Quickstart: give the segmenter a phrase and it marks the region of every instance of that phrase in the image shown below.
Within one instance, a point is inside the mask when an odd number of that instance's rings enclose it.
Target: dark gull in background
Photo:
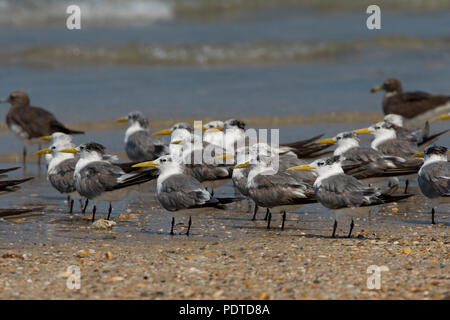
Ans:
[[[371,89],[371,92],[384,91],[386,92],[383,98],[382,105],[384,114],[397,114],[405,117],[408,125],[419,126],[439,115],[450,110],[450,96],[444,95],[432,95],[428,93],[420,91],[408,92],[404,92],[403,90],[401,81],[395,78],[389,78],[382,84]]]
[[[36,145],[36,144],[40,146],[42,142],[39,138],[43,136],[48,136],[55,132],[60,132],[68,134],[82,134],[85,132],[70,129],[66,127],[54,117],[54,115],[42,108],[31,106],[29,97],[25,92],[19,91],[14,91],[5,99],[0,101],[0,103],[9,103],[11,106],[6,116],[6,122],[10,130],[24,143],[23,156],[23,163],[26,164],[26,155],[27,153],[26,146]],[[40,164],[40,155],[38,161]]]

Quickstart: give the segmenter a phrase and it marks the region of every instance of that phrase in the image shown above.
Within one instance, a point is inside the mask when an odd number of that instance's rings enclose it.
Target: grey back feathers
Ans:
[[[424,195],[429,198],[436,198],[446,196],[450,196],[450,163],[447,161],[440,161],[432,163],[423,166],[420,171],[418,177],[418,183],[421,190]]]
[[[161,156],[169,153],[169,147],[165,144],[163,140],[157,137],[151,135],[150,131],[144,130],[139,130],[128,137],[127,142],[125,146],[125,150],[129,159],[132,161],[148,161],[156,159]]]
[[[61,193],[71,193],[76,190],[75,186],[75,182],[73,176],[78,159],[73,158],[67,159],[58,164],[52,172],[48,174],[48,178],[53,187]]]
[[[118,185],[118,178],[125,174],[119,167],[115,166],[108,162],[100,161],[96,161],[88,164],[79,172],[79,178],[75,179],[76,190],[83,196],[90,199],[100,196],[103,192],[114,190]]]
[[[204,206],[206,204],[218,204],[218,201],[212,197],[202,184],[193,177],[183,174],[175,174],[162,181],[157,190],[157,197],[162,206],[169,211],[176,211],[182,209],[186,209]]]

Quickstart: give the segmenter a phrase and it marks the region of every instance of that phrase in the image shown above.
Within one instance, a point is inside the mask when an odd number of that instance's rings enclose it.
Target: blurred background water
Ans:
[[[405,89],[450,94],[450,1],[441,0],[425,1],[388,0],[380,2],[382,29],[373,31],[366,28],[368,1],[352,0],[236,0],[220,1],[198,0],[81,0],[77,1],[55,0],[0,0],[0,94],[5,96],[14,90],[24,90],[30,94],[32,104],[45,107],[66,123],[72,124],[112,119],[140,109],[150,118],[208,117],[283,116],[348,111],[381,111],[381,94],[371,96],[368,89],[390,77],[399,77],[404,83]],[[326,116],[322,124],[286,129],[282,139],[293,140],[308,136],[317,131],[333,134],[349,126],[327,125]],[[94,126],[92,135],[80,139],[98,139],[114,152],[122,151],[121,133],[114,130],[97,133]],[[81,7],[81,30],[66,30],[66,7],[75,3]],[[21,152],[21,144],[4,130],[0,134],[0,146],[11,152]],[[7,113],[7,105],[2,105],[1,118]]]

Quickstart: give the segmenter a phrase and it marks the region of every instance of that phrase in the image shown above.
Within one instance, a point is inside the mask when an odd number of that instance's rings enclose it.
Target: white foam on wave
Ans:
[[[146,24],[158,21],[171,20],[174,16],[174,10],[172,1],[158,0],[78,0],[75,4],[80,6],[82,22],[86,22],[91,25],[102,24],[124,24],[128,25],[141,24]],[[67,16],[66,9],[69,5],[73,5],[75,1],[67,0],[41,0],[38,2],[30,0],[0,0],[0,25],[19,25],[17,26],[55,24],[65,20]]]

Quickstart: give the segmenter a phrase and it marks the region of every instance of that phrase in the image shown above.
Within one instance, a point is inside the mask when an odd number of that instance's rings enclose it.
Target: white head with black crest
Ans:
[[[224,122],[224,129],[227,130],[231,129],[240,130],[245,130],[245,128],[246,124],[243,121],[235,119],[230,119]]]
[[[359,139],[356,133],[354,132],[343,132],[338,134],[334,137],[321,140],[314,142],[317,144],[325,144],[330,145],[337,144],[337,147],[334,152],[334,155],[340,155],[352,148],[359,147]]]
[[[322,183],[320,182],[325,179],[335,175],[344,174],[341,164],[345,158],[341,156],[337,155],[338,156],[333,156],[328,158],[320,159],[316,160],[309,164],[302,165],[289,168],[288,170],[301,170],[305,171],[314,170],[317,172],[318,176],[313,186],[318,186]]]
[[[116,122],[129,122],[129,126],[125,134],[125,142],[127,142],[130,136],[136,132],[138,131],[145,130],[149,130],[149,123],[147,119],[141,112],[137,111],[132,111],[134,112],[130,112],[127,116],[117,119]]]
[[[374,135],[375,139],[371,143],[371,147],[375,149],[381,144],[388,140],[395,139],[397,138],[396,130],[395,129],[396,125],[390,122],[382,121],[384,122],[379,122],[367,128],[358,129],[353,131],[358,134],[370,134]]]
[[[448,148],[443,146],[437,146],[433,145],[435,146],[430,146],[425,149],[423,153],[424,159],[424,165],[428,165],[427,164],[441,161],[446,162],[448,161]]]

